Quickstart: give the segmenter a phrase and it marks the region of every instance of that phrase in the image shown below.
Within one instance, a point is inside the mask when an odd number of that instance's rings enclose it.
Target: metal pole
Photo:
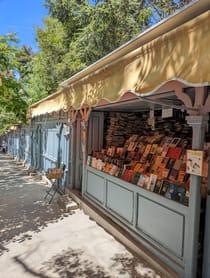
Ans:
[[[186,272],[185,278],[196,278],[197,270],[198,246],[199,233],[200,215],[200,211],[201,195],[200,191],[201,181],[201,177],[193,175],[191,175],[190,180],[190,187],[189,210],[188,231],[187,246],[186,263],[185,274]],[[192,126],[193,132],[192,145],[192,149],[203,150],[204,139],[206,128],[208,121],[208,116],[188,116],[187,119],[188,125]]]

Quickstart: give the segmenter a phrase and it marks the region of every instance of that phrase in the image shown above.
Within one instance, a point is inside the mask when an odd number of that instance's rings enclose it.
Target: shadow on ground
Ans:
[[[63,217],[62,211],[61,211],[56,202],[49,205],[44,199],[46,187],[38,176],[34,177],[29,176],[27,171],[19,165],[11,158],[9,156],[0,154],[0,232],[0,255],[7,250],[5,246],[7,242],[14,241],[22,242],[27,239],[30,240],[30,236],[26,233],[30,231],[38,232],[50,223],[57,221]]]
[[[68,278],[72,277],[76,278],[80,277],[85,278],[110,278],[117,277],[116,273],[111,274],[102,267],[98,265],[96,261],[91,261],[91,257],[88,257],[85,255],[83,250],[75,249],[68,248],[68,250],[64,251],[60,254],[53,257],[48,261],[43,263],[43,267],[38,270],[37,272],[32,269],[25,263],[23,259],[16,257],[14,258],[15,262],[19,264],[25,271],[37,277],[46,278],[51,278],[56,272],[56,277],[63,278]],[[119,270],[120,277],[126,277],[139,278],[143,277],[152,278],[158,277],[153,270],[144,267],[144,271],[141,276],[137,270],[141,263],[139,259],[133,258],[128,258],[122,255],[123,254],[119,254],[112,258],[112,263],[109,268],[109,270],[112,269]]]

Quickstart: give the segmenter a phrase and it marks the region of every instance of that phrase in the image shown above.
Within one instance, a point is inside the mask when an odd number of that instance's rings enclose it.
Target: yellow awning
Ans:
[[[92,106],[96,106],[101,99],[105,99],[111,102],[118,100],[123,94],[129,91],[135,91],[141,94],[150,94],[163,84],[171,80],[179,80],[188,85],[195,86],[210,84],[210,72],[209,68],[210,54],[209,48],[210,42],[210,33],[209,29],[210,23],[210,12],[208,11],[203,14],[163,35],[135,49],[129,53],[109,63],[104,67],[76,81],[69,81],[67,88],[56,94],[40,102],[36,105],[31,107],[31,117],[38,115],[71,107],[78,109],[85,104]]]
[[[34,104],[29,107],[28,112],[28,118],[37,116],[49,113],[56,112],[62,110],[66,111],[68,108],[68,104],[70,103],[67,98],[67,91],[68,90],[64,89],[53,94]]]

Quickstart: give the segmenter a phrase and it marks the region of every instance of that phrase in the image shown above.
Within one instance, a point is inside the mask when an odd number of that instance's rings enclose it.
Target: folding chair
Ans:
[[[60,189],[60,183],[63,176],[64,171],[62,166],[62,168],[48,168],[47,172],[46,173],[46,177],[50,180],[51,180],[52,185],[51,186],[46,192],[44,199],[48,199],[46,198],[50,197],[49,201],[49,205],[51,203],[56,193],[62,193]]]

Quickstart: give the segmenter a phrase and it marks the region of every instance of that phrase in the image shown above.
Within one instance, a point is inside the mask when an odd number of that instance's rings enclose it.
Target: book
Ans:
[[[163,136],[161,143],[160,144],[161,146],[168,145],[172,142],[173,138],[174,137],[165,136],[164,138]]]
[[[128,173],[129,169],[127,168],[125,168],[122,174],[121,178],[126,181],[127,181],[128,177]]]
[[[150,176],[145,175],[145,179],[143,187],[148,190],[149,190],[150,184],[149,185],[150,181]]]
[[[169,147],[166,156],[170,158],[179,159],[183,150],[181,147]]]
[[[159,168],[163,168],[162,169],[166,168],[167,165],[169,161],[169,158],[167,157],[163,157],[159,166]]]
[[[189,190],[186,190],[185,193],[183,200],[183,204],[187,206],[188,206],[189,202],[190,193]]]
[[[157,156],[152,167],[152,170],[155,172],[158,168],[160,165],[163,158],[161,156]]]
[[[140,177],[138,181],[137,185],[141,187],[144,187],[146,178],[146,175],[142,174],[141,176],[140,174]]]
[[[182,160],[176,159],[174,164],[173,167],[174,169],[179,170],[180,170],[181,166],[183,162]]]
[[[124,156],[125,150],[123,147],[117,147],[116,152],[116,153],[119,158],[122,158]]]
[[[97,161],[96,157],[92,157],[92,167],[95,168],[97,167]]]
[[[186,192],[186,188],[182,187],[183,186],[178,186],[176,191],[176,195],[175,193],[173,200],[177,201],[181,203],[184,203],[184,200],[186,203],[186,201],[189,202],[186,200],[185,200]]]
[[[208,162],[207,161],[203,161],[203,166],[202,173],[202,177],[206,177],[207,179],[208,175]]]
[[[176,181],[179,173],[179,171],[173,168],[170,170],[169,176],[168,174],[168,179],[174,181]]]
[[[166,166],[167,170],[168,169],[174,168],[174,165],[176,160],[173,158],[169,158],[168,162]]]
[[[147,187],[147,189],[153,192],[154,190],[155,185],[157,180],[157,175],[151,174],[149,180]]]
[[[109,173],[112,166],[112,164],[110,163],[106,163],[105,167],[104,168],[105,173]]]
[[[164,180],[161,187],[159,195],[160,194],[161,195],[165,195],[165,194],[167,191],[170,184],[169,182]]]
[[[163,150],[162,151],[161,156],[165,157],[168,152],[169,146],[168,144],[164,144],[163,146]]]
[[[163,151],[163,147],[162,146],[158,146],[156,150],[156,154],[159,155],[161,155]]]
[[[167,179],[169,175],[170,171],[170,169],[164,168],[162,170],[162,177],[165,179]]]
[[[181,170],[177,172],[179,173],[178,174],[177,181],[181,183],[185,180],[184,179],[186,172],[182,170]]]
[[[113,176],[115,175],[115,174],[118,170],[118,169],[117,165],[114,165],[114,164],[110,167],[109,174]]]
[[[180,143],[181,139],[182,138],[174,137],[170,143],[169,146],[171,147],[175,147]]]
[[[151,148],[151,144],[147,144],[144,152],[141,158],[140,162],[145,163],[148,155],[149,155],[150,150]]]
[[[136,186],[138,182],[141,175],[141,173],[139,172],[135,172],[134,179],[133,177],[133,182]]]
[[[177,190],[177,186],[175,184],[171,183],[169,183],[169,185],[165,194],[165,197],[169,199],[172,199],[172,201],[175,197]]]
[[[153,192],[158,193],[159,195],[163,182],[162,180],[158,180],[158,178],[155,184]]]
[[[158,147],[158,145],[156,144],[152,144],[150,151],[150,154],[155,154]]]

